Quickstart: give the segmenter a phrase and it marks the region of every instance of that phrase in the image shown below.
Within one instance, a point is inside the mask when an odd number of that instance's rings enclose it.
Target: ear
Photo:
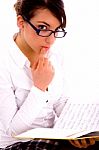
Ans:
[[[24,22],[25,22],[22,16],[20,15],[18,15],[17,18],[17,25],[21,31],[24,27]]]

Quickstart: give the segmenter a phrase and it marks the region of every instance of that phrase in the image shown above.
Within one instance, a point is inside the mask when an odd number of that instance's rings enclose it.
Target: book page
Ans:
[[[74,104],[74,103],[67,102],[67,103],[64,108],[62,113],[61,114],[54,127],[55,128],[57,128],[69,130],[69,129],[81,131],[89,131],[89,133],[92,132],[99,131],[99,104],[87,104],[83,103],[85,104],[80,103],[78,104],[79,103]]]
[[[14,136],[14,138],[23,139],[60,139],[69,140],[74,139],[72,140],[76,139],[74,140],[78,139],[82,139],[86,137],[87,138],[94,136],[94,138],[99,139],[99,131],[98,134],[94,135],[94,133],[93,132],[91,136],[90,134],[91,134],[90,132],[92,131],[80,131],[80,132],[76,130],[74,130],[70,129],[72,130],[60,129],[56,128],[58,129],[52,128],[34,128],[36,129],[32,129],[25,132],[16,136]],[[82,135],[86,135],[87,136],[82,136]]]
[[[19,135],[15,136],[16,138],[23,139],[37,139],[35,138],[39,139],[37,138],[46,139],[69,139],[74,135],[78,133],[78,131],[76,130],[70,130],[60,129],[46,128],[34,128],[36,129],[32,129],[25,132]]]

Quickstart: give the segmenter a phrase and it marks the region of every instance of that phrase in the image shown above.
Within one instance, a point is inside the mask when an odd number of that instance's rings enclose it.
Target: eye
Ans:
[[[47,30],[47,26],[43,25],[38,25],[38,29],[43,30]]]
[[[58,31],[62,31],[64,30],[60,27],[58,27],[54,30]]]

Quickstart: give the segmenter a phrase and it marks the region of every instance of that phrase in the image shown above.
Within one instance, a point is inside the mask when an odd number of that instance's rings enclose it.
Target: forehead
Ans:
[[[52,14],[50,10],[46,9],[38,9],[37,11],[36,9],[35,16],[30,19],[36,22],[45,22],[51,26],[56,26],[54,25],[59,26],[60,26],[60,23],[58,19]]]

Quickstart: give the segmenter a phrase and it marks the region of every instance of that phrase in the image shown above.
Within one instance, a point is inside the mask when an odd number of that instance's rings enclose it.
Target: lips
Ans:
[[[47,52],[50,48],[51,47],[44,46],[43,47]]]

